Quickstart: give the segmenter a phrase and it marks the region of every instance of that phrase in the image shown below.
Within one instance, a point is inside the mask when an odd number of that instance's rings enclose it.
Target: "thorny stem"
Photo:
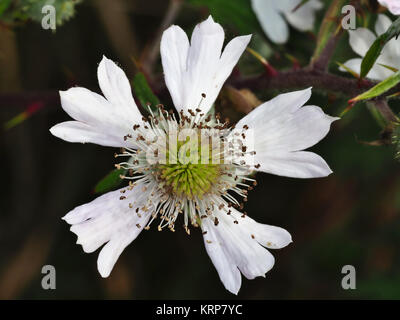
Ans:
[[[391,109],[388,104],[386,100],[382,99],[376,99],[378,100],[373,100],[369,102],[368,101],[369,108],[375,108],[383,118],[384,120],[384,127],[389,127],[398,122],[399,120],[398,118]]]
[[[237,88],[248,88],[256,90],[262,90],[266,91],[271,90],[289,90],[302,89],[309,87],[326,92],[332,93],[338,96],[346,97],[353,97],[373,87],[377,82],[365,81],[361,82],[356,79],[347,78],[340,76],[323,72],[306,67],[298,70],[294,70],[284,71],[273,77],[269,77],[264,75],[244,78],[231,79],[228,83]]]
[[[272,77],[265,74],[247,77],[233,77],[226,83],[236,88],[247,88],[252,90],[273,91],[273,90],[286,91],[301,89],[312,86],[316,90],[334,94],[338,96],[347,98],[354,97],[368,90],[378,83],[374,81],[364,80],[361,82],[357,79],[348,78],[312,69],[308,67],[297,70],[292,70],[279,72],[276,76]],[[57,91],[37,91],[39,92],[11,93],[4,93],[0,94],[0,107],[11,107],[20,108],[28,105],[35,101],[41,101],[49,106],[53,105],[55,106],[59,105],[59,95]],[[165,84],[157,88],[153,88],[155,93],[161,97],[167,97],[168,93]],[[400,91],[400,85],[379,96],[383,98]]]
[[[159,52],[160,43],[162,36],[163,32],[174,22],[183,4],[183,0],[170,0],[168,7],[162,22],[160,26],[156,36],[151,43],[148,48],[145,49],[142,55],[142,64],[144,69],[148,74],[152,74],[153,67],[156,63],[159,56],[160,50]]]

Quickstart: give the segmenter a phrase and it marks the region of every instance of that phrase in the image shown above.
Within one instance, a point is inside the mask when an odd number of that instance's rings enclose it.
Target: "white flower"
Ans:
[[[300,4],[302,0],[251,0],[253,9],[264,31],[271,41],[279,44],[287,42],[289,35],[289,30],[287,22],[299,31],[309,31],[313,29],[316,11],[322,8],[323,4],[318,0],[311,0],[309,1],[293,12],[294,9]]]
[[[400,15],[400,1],[398,0],[378,0],[378,1],[382,6],[387,7],[392,14],[396,15]]]
[[[98,257],[98,270],[103,277],[107,277],[125,247],[131,243],[143,229],[149,229],[150,225],[156,218],[160,218],[158,230],[167,227],[174,232],[176,219],[181,219],[186,231],[190,233],[189,225],[201,227],[207,251],[212,260],[225,287],[236,295],[241,285],[241,273],[249,279],[264,275],[274,266],[274,258],[264,247],[271,249],[283,248],[291,242],[291,235],[285,229],[258,223],[239,211],[243,205],[234,195],[247,200],[247,193],[256,181],[248,175],[254,170],[290,177],[305,178],[323,177],[332,173],[325,161],[313,152],[301,151],[317,143],[328,133],[331,123],[336,119],[325,114],[318,106],[303,106],[311,97],[311,89],[283,94],[261,105],[241,120],[234,130],[207,113],[214,102],[222,86],[248,44],[251,36],[238,37],[229,42],[222,53],[224,34],[223,28],[210,17],[195,28],[190,43],[184,31],[179,26],[172,26],[164,32],[161,43],[161,54],[166,83],[179,115],[168,113],[159,105],[159,112],[147,118],[143,118],[133,100],[128,80],[122,70],[104,56],[98,68],[99,83],[105,98],[82,88],[73,88],[60,93],[63,109],[76,120],[58,124],[50,130],[53,135],[71,142],[89,142],[107,146],[126,148],[117,157],[127,157],[127,161],[119,163],[116,167],[128,169],[128,186],[101,196],[89,203],[75,208],[64,217],[65,221],[72,225],[71,230],[78,235],[77,243],[81,244],[85,252],[93,252],[105,244]],[[192,128],[201,129],[213,128],[216,133],[215,137],[230,148],[216,152],[217,164],[198,164],[194,161],[186,163],[171,160],[176,154],[162,144],[166,137]],[[209,145],[205,144],[188,153],[182,144],[170,139],[168,145],[191,159],[200,152],[209,150]],[[246,146],[251,130],[256,135],[254,146]],[[159,156],[168,154],[169,161],[161,162]],[[231,154],[240,155],[232,162],[219,160],[233,158]]]
[[[386,67],[390,67],[400,69],[400,42],[394,38],[393,38],[384,46],[382,51],[375,64],[366,77],[376,80],[384,80],[393,74],[393,71]],[[359,28],[355,30],[349,30],[349,42],[353,51],[362,57],[362,58],[357,58],[351,59],[343,64],[360,75],[362,59],[366,54],[369,49],[377,37],[373,32],[365,28]],[[390,26],[393,22],[385,15],[379,13],[375,26],[375,31],[378,36],[384,33]],[[341,71],[346,71],[343,67],[339,67]]]

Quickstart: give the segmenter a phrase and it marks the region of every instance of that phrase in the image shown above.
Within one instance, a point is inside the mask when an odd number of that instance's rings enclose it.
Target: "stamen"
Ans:
[[[166,111],[163,105],[157,105],[157,113],[147,105],[150,116],[141,118],[146,124],[142,126],[138,123],[132,126],[133,132],[125,135],[124,139],[128,144],[131,140],[136,147],[123,149],[119,154],[115,154],[115,158],[128,156],[129,160],[115,164],[116,169],[126,169],[128,174],[119,176],[129,182],[127,189],[121,190],[121,200],[126,199],[126,191],[132,190],[134,186],[140,185],[142,197],[145,198],[140,206],[128,203],[129,208],[136,208],[135,212],[140,218],[139,206],[143,212],[151,212],[151,218],[144,229],[149,230],[151,223],[160,216],[160,222],[156,229],[160,231],[166,227],[173,232],[179,215],[183,214],[185,231],[190,234],[189,224],[195,227],[199,227],[204,219],[210,218],[217,227],[220,222],[217,214],[222,213],[232,217],[234,223],[238,225],[238,221],[229,208],[243,208],[243,204],[237,200],[236,196],[241,197],[246,203],[248,190],[252,189],[251,183],[256,186],[256,181],[248,176],[251,172],[251,168],[243,159],[244,155],[254,155],[256,151],[250,151],[241,139],[245,139],[244,133],[235,132],[231,135],[233,127],[229,128],[229,121],[227,117],[222,124],[218,113],[215,117],[215,123],[211,121],[213,115],[201,113],[200,105],[206,97],[204,93],[197,108],[179,112],[179,122],[175,116],[173,110]],[[204,136],[209,140],[207,144],[200,142],[194,145],[198,150],[198,154],[202,155],[201,148],[208,148],[210,160],[205,164],[191,161],[185,164],[179,162],[178,154],[171,154],[170,150],[175,150],[179,153],[180,148],[188,142],[176,142],[176,148],[169,149],[169,145],[174,142],[168,140],[171,132],[175,132],[175,136],[179,136],[180,129],[212,130],[212,134],[208,133]],[[160,163],[159,156],[166,156],[166,163]],[[214,138],[224,147],[216,146],[212,143]],[[242,130],[247,130],[248,126],[244,125]],[[167,146],[163,145],[163,141],[168,141]],[[241,217],[246,217],[245,212]]]

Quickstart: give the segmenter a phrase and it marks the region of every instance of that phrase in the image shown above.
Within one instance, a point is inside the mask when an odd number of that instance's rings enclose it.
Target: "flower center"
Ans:
[[[249,128],[245,125],[237,129],[229,128],[228,120],[221,124],[219,116],[205,115],[200,109],[188,110],[188,116],[181,111],[177,120],[173,113],[167,112],[160,104],[159,112],[155,114],[148,108],[151,115],[143,119],[143,123],[133,125],[133,131],[125,136],[123,140],[132,142],[133,148],[126,147],[117,157],[128,157],[129,159],[116,165],[117,169],[125,169],[127,174],[120,177],[129,180],[129,185],[122,193],[138,187],[148,196],[147,201],[139,206],[143,212],[151,212],[151,218],[145,229],[148,229],[153,220],[160,217],[159,230],[167,227],[173,232],[178,215],[183,215],[185,231],[190,235],[189,224],[196,227],[202,224],[202,219],[211,218],[217,226],[219,220],[217,215],[226,214],[233,218],[230,207],[243,209],[243,202],[247,201],[248,192],[256,182],[250,175],[252,169],[247,160],[256,153],[246,145],[246,135]],[[136,203],[129,203],[129,208],[135,209]],[[127,199],[123,195],[120,200]],[[236,198],[243,198],[242,202]]]
[[[219,165],[205,164],[185,164],[177,163],[179,164],[167,165],[161,165],[159,170],[160,170],[159,178],[164,185],[164,188],[172,192],[181,197],[183,196],[189,199],[197,198],[202,199],[204,195],[211,190],[212,185],[216,183],[220,175],[220,170]]]

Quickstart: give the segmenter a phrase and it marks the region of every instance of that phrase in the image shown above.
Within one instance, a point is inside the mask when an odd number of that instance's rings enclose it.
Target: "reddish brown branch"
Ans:
[[[327,73],[321,71],[311,70],[307,68],[302,69],[279,72],[276,76],[260,75],[248,77],[231,77],[227,83],[236,88],[247,88],[256,91],[271,91],[275,90],[282,91],[301,89],[312,87],[317,90],[334,94],[341,97],[350,98],[354,97],[372,88],[377,82],[366,80],[360,81],[355,79]],[[35,101],[41,101],[48,105],[59,106],[59,95],[57,91],[44,91],[42,92],[35,92],[13,93],[0,94],[0,107],[20,107],[27,106]],[[153,88],[156,93],[164,102],[169,95],[164,83],[161,87]],[[380,96],[382,98],[400,90],[400,86],[398,86]]]
[[[248,88],[256,90],[261,90],[265,91],[270,90],[285,90],[302,89],[310,86],[317,90],[320,90],[348,98],[357,96],[359,94],[373,87],[376,83],[371,81],[360,81],[356,79],[347,78],[340,76],[314,70],[311,70],[307,69],[284,71],[273,77],[263,76],[231,79],[229,83],[235,87],[240,88]]]

